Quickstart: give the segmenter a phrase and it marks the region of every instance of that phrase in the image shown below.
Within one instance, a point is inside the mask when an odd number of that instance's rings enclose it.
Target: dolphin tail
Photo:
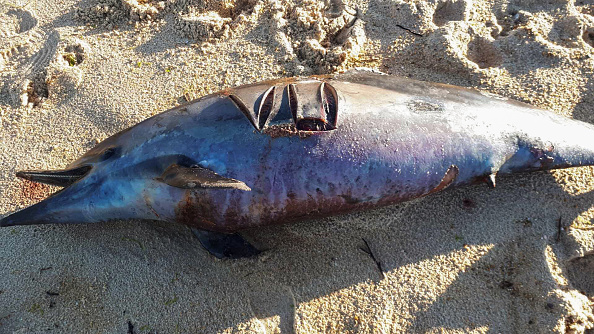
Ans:
[[[516,134],[516,145],[517,149],[512,156],[508,156],[503,165],[499,168],[499,172],[506,173],[558,169],[571,167],[590,166],[594,165],[594,125],[587,123],[555,115],[547,115],[555,122],[543,123],[542,128],[530,134]]]

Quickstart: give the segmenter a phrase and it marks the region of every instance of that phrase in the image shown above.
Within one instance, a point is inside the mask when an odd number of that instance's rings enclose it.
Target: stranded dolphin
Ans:
[[[146,219],[185,223],[190,226],[208,251],[219,257],[249,256],[259,252],[234,232],[251,227],[288,222],[392,204],[424,196],[448,188],[486,179],[494,186],[496,174],[594,165],[594,125],[562,117],[526,104],[492,96],[474,90],[366,72],[355,71],[333,76],[279,79],[225,90],[182,105],[148,119],[105,140],[63,170],[53,171],[21,171],[17,176],[33,181],[66,187],[42,202],[1,219],[0,226],[57,223],[92,223],[116,219]]]

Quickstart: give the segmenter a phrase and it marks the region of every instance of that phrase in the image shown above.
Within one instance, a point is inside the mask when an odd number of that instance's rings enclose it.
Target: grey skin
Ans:
[[[497,174],[594,165],[594,126],[559,116],[526,104],[464,88],[366,72],[355,71],[335,76],[281,79],[228,89],[179,106],[142,122],[109,138],[61,171],[23,171],[16,175],[30,180],[65,186],[62,191],[37,204],[0,220],[0,226],[57,223],[92,223],[116,219],[145,219],[184,223],[190,226],[206,248],[217,257],[251,256],[259,252],[234,233],[243,229],[277,223],[284,223],[392,204],[424,196],[447,188],[484,180],[494,185]]]

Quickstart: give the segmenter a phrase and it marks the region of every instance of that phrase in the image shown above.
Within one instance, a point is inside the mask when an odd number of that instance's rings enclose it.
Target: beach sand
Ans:
[[[246,236],[265,252],[254,259],[218,260],[204,251],[187,226],[141,221],[119,221],[100,224],[11,227],[0,229],[0,333],[401,333],[587,333],[594,325],[593,305],[594,287],[594,168],[575,168],[566,170],[500,177],[494,190],[483,184],[450,190],[418,200],[373,211],[247,231]],[[227,87],[280,77],[332,73],[355,67],[370,67],[390,74],[474,88],[526,102],[560,114],[594,124],[594,3],[590,0],[564,1],[411,1],[215,0],[207,2],[188,0],[7,0],[0,7],[0,212],[3,216],[41,200],[57,189],[16,179],[18,169],[61,169],[101,140],[144,119],[192,99]],[[367,244],[374,258],[364,252]]]

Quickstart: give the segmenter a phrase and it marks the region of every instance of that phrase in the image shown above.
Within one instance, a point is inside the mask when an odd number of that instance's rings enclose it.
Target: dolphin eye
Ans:
[[[110,158],[120,151],[119,150],[119,149],[115,147],[110,147],[103,151],[103,152],[100,157],[100,161],[104,161]]]

